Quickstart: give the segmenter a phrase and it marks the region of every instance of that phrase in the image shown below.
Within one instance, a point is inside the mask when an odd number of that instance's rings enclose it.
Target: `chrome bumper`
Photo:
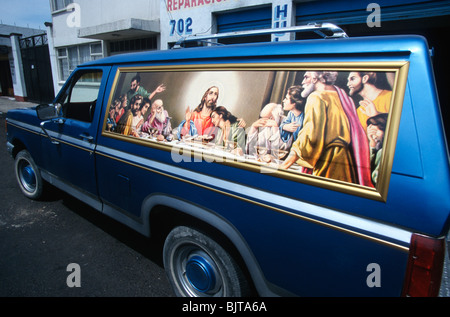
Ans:
[[[8,152],[12,157],[13,155],[14,145],[8,141],[6,143],[6,147]]]

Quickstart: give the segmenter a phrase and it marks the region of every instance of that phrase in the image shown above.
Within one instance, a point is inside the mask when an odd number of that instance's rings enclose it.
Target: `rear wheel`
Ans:
[[[42,196],[43,190],[43,180],[37,167],[34,161],[28,151],[22,150],[16,155],[15,162],[15,169],[16,179],[23,194],[27,197],[34,200],[38,199]]]
[[[192,297],[220,297],[247,296],[248,286],[247,282],[241,270],[229,253],[216,242],[212,239],[194,229],[187,227],[175,227],[166,238],[163,252],[164,266],[169,280],[177,296]]]

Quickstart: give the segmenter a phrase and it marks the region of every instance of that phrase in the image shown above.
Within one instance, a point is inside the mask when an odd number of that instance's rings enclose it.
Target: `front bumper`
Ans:
[[[13,144],[8,141],[6,142],[6,146],[8,153],[12,156],[13,156],[14,146]]]

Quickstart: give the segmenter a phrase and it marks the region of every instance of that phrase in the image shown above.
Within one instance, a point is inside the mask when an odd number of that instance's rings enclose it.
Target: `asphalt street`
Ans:
[[[160,246],[66,194],[53,188],[45,200],[33,201],[24,197],[15,181],[13,160],[6,151],[4,115],[10,108],[33,105],[28,103],[17,103],[4,97],[0,97],[0,135],[0,182],[0,297],[172,297],[173,293],[165,275],[162,265],[161,250]],[[76,269],[71,264],[79,265]]]

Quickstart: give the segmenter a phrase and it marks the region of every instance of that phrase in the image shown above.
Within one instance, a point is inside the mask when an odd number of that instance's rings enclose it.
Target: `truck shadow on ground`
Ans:
[[[44,197],[40,201],[49,202],[61,201],[64,206],[74,213],[92,224],[119,241],[142,255],[162,268],[163,268],[162,252],[163,242],[159,239],[146,237],[106,215],[94,209],[82,201],[59,189],[48,184]]]

